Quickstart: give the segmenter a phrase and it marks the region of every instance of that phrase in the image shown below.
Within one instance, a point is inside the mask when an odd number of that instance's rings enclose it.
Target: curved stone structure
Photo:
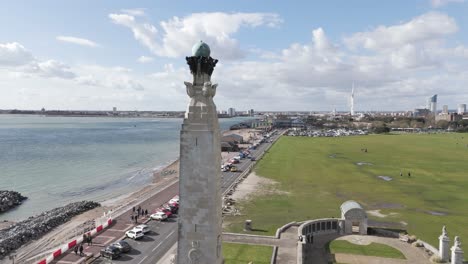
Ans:
[[[344,219],[344,234],[353,234],[353,226],[359,228],[359,234],[363,235],[367,234],[368,221],[367,215],[365,211],[360,204],[354,201],[350,200],[343,203],[340,208],[341,210],[342,219]]]

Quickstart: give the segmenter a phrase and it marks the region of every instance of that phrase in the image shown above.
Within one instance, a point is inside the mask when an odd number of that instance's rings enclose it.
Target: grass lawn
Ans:
[[[384,218],[369,216],[371,219],[388,222],[404,222],[408,231],[413,234],[437,247],[437,241],[443,225],[447,226],[450,237],[460,235],[462,240],[468,241],[468,169],[468,134],[448,134],[426,135],[422,134],[357,136],[334,138],[281,137],[258,164],[255,170],[258,175],[278,181],[277,189],[288,194],[267,195],[259,196],[256,200],[238,203],[243,215],[226,217],[227,229],[233,232],[243,232],[243,222],[247,219],[251,219],[257,234],[273,235],[277,228],[289,222],[328,217],[340,217],[339,205],[348,200],[356,200],[367,210],[378,210],[388,216]],[[390,181],[384,181],[376,176],[388,176],[394,179]],[[468,253],[468,243],[463,243],[464,250]],[[356,165],[360,162],[372,163],[372,165]],[[360,151],[367,147],[368,153]],[[409,170],[412,177],[406,176]],[[403,178],[399,175],[403,170]]]
[[[243,244],[227,243],[223,243],[223,255],[225,264],[245,264],[251,262],[255,264],[269,264],[271,260],[272,252],[273,248],[270,246],[259,246]]]
[[[338,253],[342,253],[358,255],[373,256],[379,257],[392,258],[405,259],[405,256],[398,250],[392,247],[382,244],[376,243],[372,243],[368,245],[358,245],[342,240],[335,240],[330,243],[328,248],[329,252],[333,254]]]

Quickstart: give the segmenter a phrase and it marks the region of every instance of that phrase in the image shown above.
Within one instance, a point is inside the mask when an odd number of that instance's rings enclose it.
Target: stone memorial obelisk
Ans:
[[[210,57],[210,47],[201,41],[192,48],[192,57],[186,57],[193,79],[193,83],[185,82],[186,90],[190,100],[181,129],[179,193],[180,199],[177,259],[178,264],[222,264],[221,239],[222,206],[221,189],[221,173],[220,169],[221,161],[220,133],[216,107],[213,101],[216,91],[217,84],[211,84],[211,77],[217,60]]]

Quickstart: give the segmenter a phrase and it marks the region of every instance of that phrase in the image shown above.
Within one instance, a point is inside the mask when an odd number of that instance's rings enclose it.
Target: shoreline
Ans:
[[[56,248],[74,238],[81,235],[83,229],[91,229],[95,227],[94,220],[98,219],[105,213],[111,211],[116,212],[120,209],[130,206],[133,202],[145,200],[142,196],[152,196],[152,193],[159,187],[169,185],[174,179],[178,178],[178,159],[171,162],[163,168],[153,173],[153,177],[150,183],[141,188],[127,194],[117,195],[99,202],[101,206],[83,213],[74,217],[67,222],[53,229],[42,237],[23,246],[16,250],[17,256],[17,260],[28,264],[28,260]],[[177,172],[167,176],[156,178],[155,175],[167,170],[172,170],[177,166]],[[0,260],[0,264],[5,264],[9,263],[6,257]],[[0,225],[0,227],[6,228],[15,222],[6,222],[9,224]]]
[[[39,239],[23,246],[17,250],[18,260],[25,261],[28,259],[53,249],[57,247],[78,235],[79,230],[88,227],[93,220],[102,216],[104,212],[111,211],[115,212],[120,209],[125,208],[137,201],[141,202],[154,195],[153,191],[162,186],[167,186],[179,177],[179,158],[168,162],[167,165],[153,172],[151,180],[144,186],[126,194],[117,193],[108,198],[97,202],[101,203],[101,207],[99,207],[74,217],[69,221],[54,229],[50,232]],[[226,130],[221,132],[222,136],[234,133],[242,135],[246,140],[252,131],[259,131],[254,129],[244,129],[240,130]],[[0,264],[7,263],[3,260],[0,260]],[[13,222],[8,222],[7,227]],[[221,153],[224,157],[225,152]]]

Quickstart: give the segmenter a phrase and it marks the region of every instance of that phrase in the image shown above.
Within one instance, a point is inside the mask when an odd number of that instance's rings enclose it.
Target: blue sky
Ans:
[[[0,12],[0,67],[0,109],[18,108],[23,109],[110,109],[114,106],[129,110],[183,110],[188,100],[182,81],[191,79],[183,56],[190,55],[190,47],[200,38],[212,47],[212,56],[221,59],[212,80],[219,83],[218,95],[215,99],[219,110],[227,108],[269,110],[345,110],[349,108],[348,98],[352,81],[356,84],[356,109],[361,110],[408,110],[425,105],[425,98],[434,93],[439,94],[439,105],[448,104],[450,109],[455,109],[458,103],[468,103],[468,31],[468,2],[461,0],[417,0],[409,1],[296,1],[292,4],[285,1],[169,1],[2,1]]]

